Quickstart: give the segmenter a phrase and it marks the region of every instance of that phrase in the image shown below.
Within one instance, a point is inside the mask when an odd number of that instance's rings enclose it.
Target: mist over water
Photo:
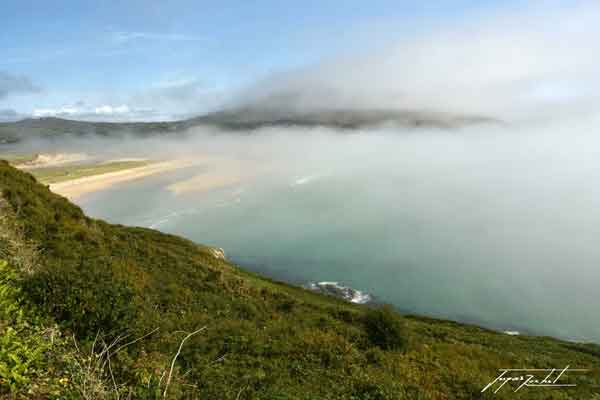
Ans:
[[[595,184],[600,176],[600,161],[597,157],[597,119],[590,118],[536,126],[481,126],[455,131],[375,129],[348,135],[328,130],[275,129],[244,136],[191,134],[186,141],[171,143],[165,147],[189,156],[208,152],[242,160],[252,172],[238,184],[207,192],[172,193],[167,187],[215,168],[210,166],[194,167],[123,185],[85,196],[79,202],[87,213],[114,222],[144,226],[182,235],[198,242],[224,248],[229,258],[248,268],[299,284],[315,281],[336,281],[374,295],[380,301],[392,303],[403,311],[478,323],[496,329],[557,336],[565,339],[600,341],[599,301],[600,265],[600,188]]]

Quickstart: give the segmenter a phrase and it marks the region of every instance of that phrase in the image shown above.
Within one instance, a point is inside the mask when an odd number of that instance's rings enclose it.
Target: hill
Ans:
[[[418,127],[430,127],[451,129],[474,124],[499,122],[491,118],[435,112],[400,110],[373,109],[369,110],[351,109],[338,109],[303,111],[297,111],[281,108],[249,106],[236,109],[216,112],[189,120],[188,125],[211,125],[230,130],[250,130],[268,127],[286,126],[315,127],[321,126],[336,129],[354,130],[387,124],[411,128]]]
[[[33,119],[26,119],[15,122],[8,122],[0,123],[0,143],[15,143],[27,139],[56,139],[64,137],[79,137],[91,135],[108,136],[118,137],[124,135],[132,135],[145,136],[162,134],[166,134],[183,130],[185,126],[185,121],[177,122],[140,122],[124,123],[79,121],[50,117],[45,118]]]
[[[27,119],[15,122],[0,123],[0,143],[11,143],[33,138],[41,138],[52,139],[71,136],[79,137],[89,135],[112,136],[129,135],[146,136],[179,133],[194,127],[206,127],[229,131],[248,131],[270,127],[316,127],[321,126],[336,129],[352,130],[385,124],[391,124],[407,127],[431,127],[448,129],[483,123],[497,123],[498,121],[485,117],[414,111],[382,110],[320,110],[300,112],[281,109],[250,107],[239,108],[215,112],[186,120],[167,122],[134,122],[122,123],[77,121],[58,118]]]
[[[388,307],[373,308],[353,304],[258,276],[228,262],[219,250],[150,229],[114,225],[85,216],[81,209],[49,191],[31,176],[0,161],[0,339],[0,398],[133,399],[468,399],[480,398],[539,399],[593,398],[600,383],[600,346],[566,342],[544,337],[512,336],[468,325],[416,316],[402,316]],[[507,386],[496,394],[480,391],[498,376],[500,368],[563,368],[567,366],[593,369],[584,373],[569,372],[563,379],[576,387],[529,387],[514,393]]]

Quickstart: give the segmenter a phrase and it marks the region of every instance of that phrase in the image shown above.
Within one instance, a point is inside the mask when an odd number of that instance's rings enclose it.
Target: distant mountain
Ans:
[[[25,119],[20,121],[0,123],[0,143],[12,143],[27,139],[43,138],[48,139],[53,139],[66,136],[70,136],[79,137],[87,135],[114,136],[131,134],[145,136],[161,134],[165,134],[176,131],[182,131],[185,127],[185,121],[173,122],[147,122],[123,123],[79,121],[48,117],[49,118],[29,119]]]
[[[0,143],[17,142],[27,138],[44,138],[51,139],[69,135],[78,137],[87,135],[116,136],[129,134],[138,136],[165,135],[182,132],[189,128],[205,126],[227,131],[250,131],[262,128],[286,126],[309,127],[321,126],[336,129],[351,130],[386,124],[408,127],[431,127],[447,129],[482,123],[499,123],[495,119],[479,116],[463,115],[435,112],[391,110],[336,110],[296,111],[268,108],[247,107],[215,112],[186,120],[167,122],[130,122],[124,123],[79,121],[56,118],[25,119],[20,121],[0,123]]]
[[[408,127],[425,127],[454,128],[474,124],[499,122],[491,118],[479,116],[461,115],[437,112],[375,109],[367,110],[337,109],[306,111],[297,111],[281,109],[248,107],[211,113],[186,121],[194,125],[211,125],[230,130],[238,130],[257,129],[266,127],[287,126],[313,127],[322,126],[337,129],[358,129],[386,124]]]

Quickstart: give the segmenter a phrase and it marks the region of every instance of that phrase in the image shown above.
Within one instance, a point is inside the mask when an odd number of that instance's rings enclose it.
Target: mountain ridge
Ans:
[[[26,139],[45,138],[51,139],[69,135],[77,137],[86,135],[113,136],[130,134],[139,136],[168,135],[185,131],[192,128],[212,128],[224,131],[253,131],[264,128],[283,127],[323,127],[342,130],[354,130],[383,125],[392,125],[408,128],[430,127],[444,129],[452,129],[476,124],[499,123],[496,119],[483,116],[468,115],[423,111],[374,109],[370,110],[348,109],[336,109],[305,111],[290,110],[277,108],[243,107],[218,111],[183,120],[158,122],[98,122],[74,120],[54,117],[30,118],[14,122],[0,122],[0,142],[5,143],[15,143]]]

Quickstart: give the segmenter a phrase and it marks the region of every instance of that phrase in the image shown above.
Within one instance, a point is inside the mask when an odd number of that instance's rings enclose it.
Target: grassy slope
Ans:
[[[425,318],[392,316],[395,321],[405,325],[403,337],[408,339],[407,347],[381,349],[369,323],[373,311],[248,273],[225,261],[214,257],[210,249],[181,238],[148,229],[125,227],[87,218],[80,209],[36,182],[32,176],[2,163],[0,167],[0,189],[7,208],[4,215],[15,217],[23,239],[35,244],[40,254],[31,273],[21,272],[20,285],[28,303],[48,320],[58,322],[65,337],[72,333],[78,338],[80,352],[88,352],[96,335],[108,342],[125,334],[131,335],[121,343],[159,329],[151,335],[125,348],[113,356],[111,365],[116,384],[126,392],[131,389],[134,398],[158,398],[165,385],[165,378],[160,379],[186,333],[202,327],[207,329],[186,341],[176,362],[168,398],[247,399],[362,399],[513,398],[541,399],[592,398],[600,383],[598,370],[568,378],[579,385],[571,389],[528,389],[514,394],[505,390],[494,396],[488,391],[482,396],[479,391],[496,375],[498,368],[598,368],[600,364],[600,346],[575,344],[539,337],[514,337],[467,325]],[[75,398],[81,379],[70,368],[71,379],[61,390]],[[10,249],[0,249],[10,260]]]

